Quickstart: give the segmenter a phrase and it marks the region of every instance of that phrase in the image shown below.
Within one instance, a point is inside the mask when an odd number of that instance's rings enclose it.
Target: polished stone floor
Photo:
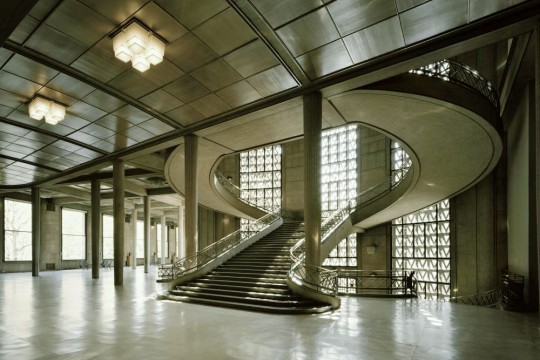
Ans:
[[[147,275],[140,266],[136,271],[124,269],[124,287],[114,287],[112,270],[102,272],[100,280],[92,280],[90,271],[80,270],[42,272],[39,278],[32,278],[29,273],[0,274],[0,359],[198,359],[476,359],[540,359],[540,323],[537,314],[514,313],[464,305],[415,300],[343,298],[341,309],[331,313],[316,315],[272,315],[156,300],[156,294],[163,292],[167,285],[155,283],[155,268]]]

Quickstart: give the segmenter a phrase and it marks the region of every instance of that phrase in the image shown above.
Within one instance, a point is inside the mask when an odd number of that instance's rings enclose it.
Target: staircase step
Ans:
[[[202,292],[210,294],[235,296],[242,297],[251,297],[264,299],[281,300],[302,300],[297,296],[292,295],[289,293],[283,293],[267,292],[263,289],[256,291],[252,290],[248,291],[233,289],[210,288],[206,287],[198,287],[193,285],[177,286],[177,290],[197,292]]]
[[[287,287],[287,275],[291,265],[290,249],[304,237],[303,222],[289,222],[284,224],[277,230],[269,234],[238,254],[209,273],[199,278],[179,285],[170,292],[169,298],[182,301],[208,305],[236,308],[247,310],[284,313],[316,313],[330,310],[330,306],[297,296]]]
[[[274,282],[268,281],[252,281],[255,279],[251,279],[251,281],[241,280],[220,279],[212,278],[198,278],[197,281],[209,284],[228,285],[250,287],[265,287],[277,289],[289,289],[285,281],[278,281]]]
[[[177,289],[172,291],[172,295],[179,296],[187,296],[199,298],[215,300],[222,301],[234,301],[234,302],[251,304],[281,307],[286,307],[302,305],[315,305],[315,302],[308,302],[296,300],[289,300],[291,299],[284,300],[266,299],[254,297],[246,296],[239,296],[220,294],[205,293],[193,291],[186,291]]]
[[[321,313],[331,310],[330,306],[324,304],[316,305],[301,306],[301,305],[293,307],[279,307],[267,305],[266,306],[260,305],[241,303],[243,302],[223,301],[188,297],[184,296],[176,296],[170,295],[169,299],[185,302],[214,306],[232,308],[261,312],[288,314],[298,314]]]
[[[221,284],[213,282],[206,282],[192,281],[178,286],[184,286],[184,285],[197,287],[202,288],[218,289],[227,290],[234,290],[247,292],[252,291],[271,293],[278,294],[286,294],[290,292],[287,286],[278,286],[274,287],[264,286],[252,286],[224,284]]]

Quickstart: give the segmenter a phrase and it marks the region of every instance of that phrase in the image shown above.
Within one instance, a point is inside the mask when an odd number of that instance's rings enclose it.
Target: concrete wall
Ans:
[[[303,219],[304,201],[304,144],[303,139],[282,144],[282,207],[287,217],[299,219]]]
[[[508,263],[510,272],[525,276],[526,284],[525,288],[528,296],[530,273],[529,252],[529,241],[530,237],[529,230],[530,213],[529,204],[529,128],[531,119],[529,112],[530,104],[529,100],[530,88],[526,87],[519,99],[508,130],[508,254]]]
[[[383,224],[376,227],[366,230],[366,232],[357,234],[357,262],[359,270],[385,270],[391,268],[391,229],[390,224]],[[372,247],[375,246],[375,254],[368,254],[368,247]]]
[[[198,211],[199,224],[198,225],[198,249],[200,250],[230,234],[238,229],[239,229],[239,220],[233,216],[220,213],[202,206],[199,206]]]
[[[390,139],[378,132],[369,128],[364,127],[360,127],[359,131],[360,161],[359,171],[360,185],[359,192],[369,189],[369,188],[379,184],[390,172],[389,153],[390,155]]]

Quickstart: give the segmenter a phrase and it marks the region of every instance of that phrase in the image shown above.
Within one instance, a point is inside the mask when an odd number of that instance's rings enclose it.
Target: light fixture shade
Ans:
[[[50,114],[46,114],[45,117],[45,122],[51,125],[55,125],[58,124],[59,121]]]
[[[125,31],[122,31],[116,35],[113,39],[113,46],[115,57],[122,61],[126,63],[130,61],[132,57],[132,53],[127,44],[127,35]]]
[[[141,72],[143,72],[149,69],[150,65],[150,63],[147,59],[144,54],[139,54],[141,55],[136,55],[132,60],[132,67]]]
[[[37,96],[30,102],[29,107],[29,116],[33,119],[38,120],[42,120],[45,115],[49,113],[50,105],[50,101],[44,98]]]
[[[129,49],[133,55],[136,55],[144,52],[147,46],[148,36],[148,31],[137,22],[133,22],[126,27],[124,31],[126,35],[126,44]]]
[[[65,118],[65,107],[62,105],[51,101],[50,109],[48,115],[51,119],[57,123]],[[46,115],[45,119],[48,123],[47,119],[47,115]]]
[[[154,35],[150,34],[148,38],[147,48],[145,54],[147,59],[152,65],[156,65],[162,62],[165,50],[165,43],[164,43]]]
[[[136,19],[132,19],[128,24],[113,35],[113,46],[115,57],[126,63],[131,61],[132,67],[141,72],[148,70],[151,65],[157,65],[163,61],[166,44],[166,41],[154,33]]]
[[[60,121],[64,119],[65,115],[65,108],[62,104],[56,103],[54,101],[38,96],[36,96],[29,104],[29,116],[34,119],[39,120],[45,119],[45,122],[50,124],[55,125]]]

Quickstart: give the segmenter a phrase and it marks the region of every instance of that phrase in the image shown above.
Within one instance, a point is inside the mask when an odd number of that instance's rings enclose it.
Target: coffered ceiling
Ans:
[[[108,167],[111,159],[141,153],[162,160],[166,152],[159,152],[179,142],[182,135],[233,119],[237,113],[254,111],[288,99],[305,91],[337,82],[341,76],[368,63],[377,62],[382,56],[409,49],[452,30],[473,25],[505,11],[520,14],[538,8],[538,1],[500,0],[436,0],[316,0],[187,0],[179,1],[157,0],[25,0],[17,2],[1,2],[0,65],[0,189],[14,189],[65,181],[67,172],[75,177]],[[163,62],[142,73],[115,58],[110,33],[133,17],[141,21],[168,42]],[[50,125],[28,117],[28,102],[36,93],[66,105],[66,119],[56,125]],[[159,176],[162,169],[156,169],[149,177]],[[213,132],[213,141],[219,141],[220,135]],[[142,182],[140,186],[151,188],[150,182]],[[141,168],[135,161],[128,168]]]

